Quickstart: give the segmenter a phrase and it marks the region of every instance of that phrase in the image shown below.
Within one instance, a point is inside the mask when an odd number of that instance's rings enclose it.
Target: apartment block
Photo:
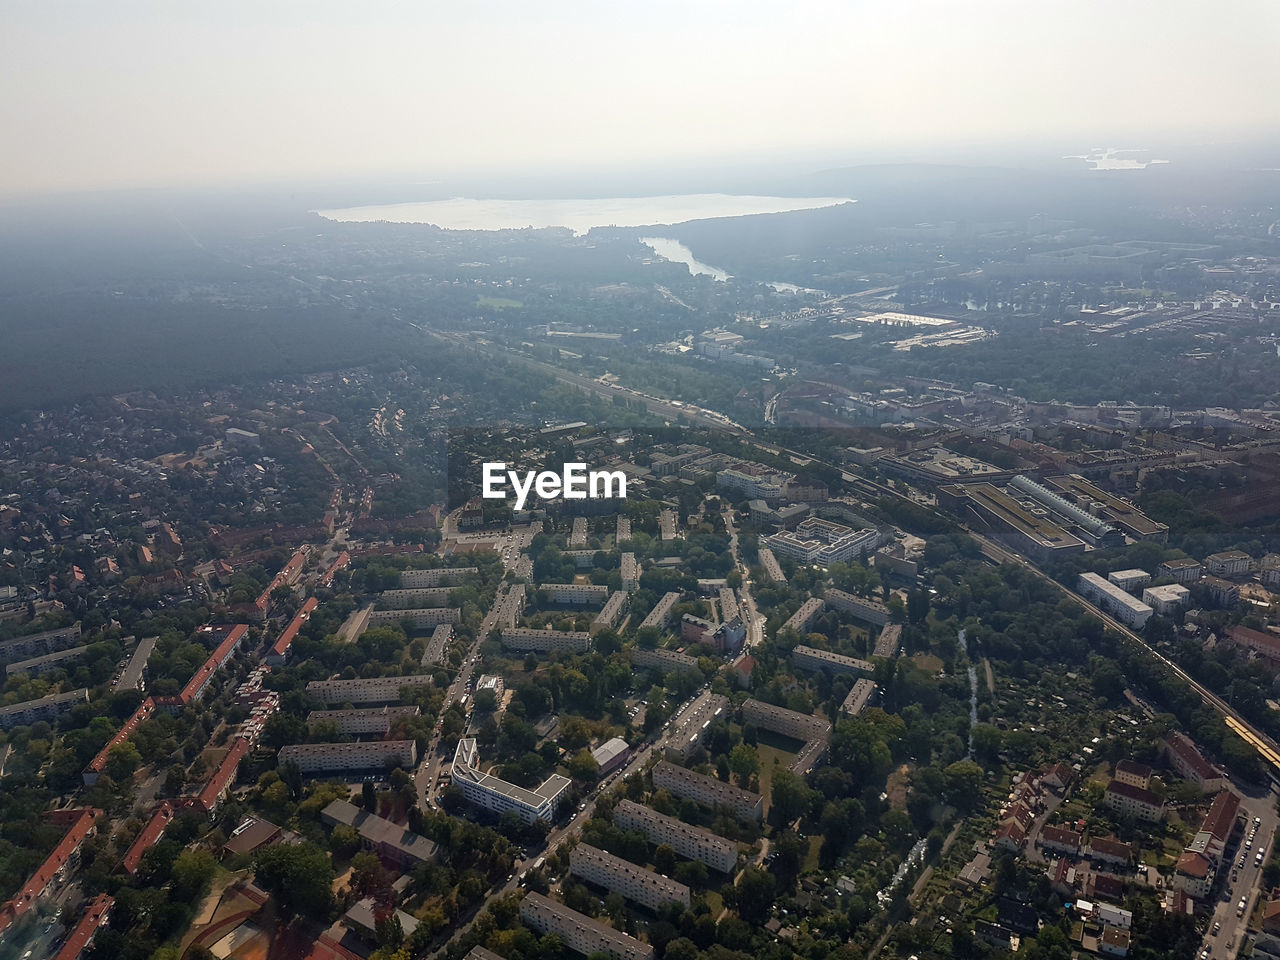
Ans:
[[[677,903],[687,908],[690,904],[690,891],[687,886],[585,843],[579,843],[570,853],[570,872],[585,881],[614,892],[653,911],[666,904]]]
[[[313,699],[326,704],[391,703],[401,700],[401,689],[434,685],[433,677],[426,675],[412,675],[372,678],[357,678],[349,680],[334,680],[314,681],[307,683],[307,693]]]
[[[1160,741],[1159,748],[1161,754],[1178,774],[1205,794],[1216,792],[1227,788],[1229,781],[1225,773],[1205,759],[1194,743],[1182,733],[1174,731],[1169,733]]]
[[[458,585],[466,576],[478,573],[478,567],[454,567],[423,570],[407,570],[401,572],[401,587],[411,589]]]
[[[719,589],[718,596],[721,620],[727,622],[740,617],[739,603],[732,589],[726,586]]]
[[[1204,566],[1197,561],[1188,557],[1166,561],[1160,564],[1158,571],[1159,576],[1172,578],[1177,583],[1184,584],[1197,581],[1204,575]]]
[[[831,724],[821,717],[804,714],[754,699],[749,699],[743,703],[742,714],[744,723],[753,723],[758,727],[800,740],[808,740],[828,736]]]
[[[373,627],[410,621],[417,630],[444,624],[455,624],[461,621],[461,608],[449,607],[427,607],[425,608],[409,608],[393,610],[373,610],[368,614],[367,627]]]
[[[831,674],[844,673],[856,673],[871,674],[874,670],[874,665],[870,662],[803,645],[797,645],[792,652],[792,661],[795,666],[803,669],[826,672]]]
[[[1210,574],[1221,577],[1235,577],[1246,576],[1251,572],[1253,565],[1253,560],[1250,555],[1241,551],[1225,551],[1208,557],[1204,560]]]
[[[1241,594],[1239,586],[1229,581],[1216,576],[1204,576],[1199,582],[1201,586],[1207,590],[1214,604],[1218,607],[1225,608],[1233,607],[1239,603]]]
[[[717,720],[726,717],[730,700],[724,696],[704,690],[676,720],[667,738],[666,757],[676,761],[686,761],[700,746],[711,724]]]
[[[550,822],[571,783],[568,778],[553,774],[536,789],[529,789],[512,784],[481,770],[477,741],[473,738],[464,738],[459,741],[451,768],[453,784],[459,787],[468,802],[499,815],[508,811],[514,811],[524,823],[532,823],[540,819]]]
[[[588,529],[586,517],[575,517],[572,522],[572,528],[567,541],[569,548],[580,548],[586,546],[588,534]]]
[[[345,735],[367,735],[386,736],[394,720],[400,717],[419,716],[421,709],[417,706],[383,706],[385,707],[311,711],[307,718],[308,725],[326,722],[334,724],[338,732]]]
[[[763,799],[760,795],[663,760],[655,766],[652,773],[654,786],[682,799],[689,799],[708,807],[728,810],[741,819],[761,820],[763,814]]]
[[[637,646],[632,648],[632,663],[639,668],[659,670],[665,673],[676,671],[686,671],[690,672],[698,670],[698,662],[696,658],[673,650],[659,648],[647,649]]]
[[[786,583],[786,577],[780,565],[771,549],[762,545],[758,550],[758,558],[767,578],[773,583]]]
[[[887,606],[875,600],[858,597],[838,589],[827,589],[824,594],[823,599],[827,606],[850,615],[869,624],[882,627],[890,621],[890,612]]]
[[[633,552],[626,552],[621,555],[620,565],[621,589],[627,593],[634,593],[639,587],[640,567]]]
[[[540,594],[544,594],[549,603],[568,606],[589,606],[602,605],[608,600],[609,590],[607,585],[544,583],[535,588]]]
[[[529,892],[520,903],[520,917],[524,923],[541,934],[555,934],[571,949],[586,956],[604,952],[616,960],[653,960],[655,952],[652,946],[535,892]]]
[[[822,598],[812,597],[805,601],[788,619],[783,625],[783,629],[790,629],[802,634],[808,632],[813,624],[824,609],[824,602]]]
[[[1190,601],[1190,591],[1179,583],[1150,587],[1143,589],[1142,601],[1152,608],[1155,613],[1165,617],[1171,617],[1180,609],[1188,605]]]
[[[802,563],[827,565],[839,562],[846,562],[874,552],[880,541],[879,532],[873,528],[857,530],[841,524],[815,517],[809,517],[801,522],[794,531],[783,530],[762,538],[765,545],[776,555],[790,556]]]
[[[0,662],[8,662],[14,660],[26,659],[66,649],[78,645],[81,638],[81,625],[77,623],[70,626],[0,641]]]
[[[386,590],[379,594],[378,601],[379,608],[400,610],[405,609],[444,606],[453,590],[451,587],[433,587],[427,588]]]
[[[505,648],[520,651],[547,652],[585,652],[590,647],[590,633],[585,631],[559,631],[547,629],[521,628],[516,627],[501,629],[501,642]]]
[[[20,726],[26,726],[42,720],[52,722],[78,704],[89,702],[89,692],[87,688],[80,688],[66,692],[54,694],[0,708],[0,729],[8,730]]]
[[[612,593],[600,612],[594,619],[589,632],[594,633],[602,629],[613,628],[618,622],[627,605],[628,594],[620,590]]]
[[[6,666],[6,676],[11,676],[17,673],[25,673],[32,678],[48,671],[65,667],[68,662],[82,656],[88,649],[88,645],[82,645],[11,663]]]
[[[1160,798],[1149,790],[1113,780],[1109,783],[1104,794],[1104,800],[1107,806],[1122,814],[1153,822],[1162,821],[1164,814],[1164,803]]]
[[[619,514],[616,520],[616,528],[615,539],[617,544],[621,544],[631,540],[632,536],[631,531],[631,521],[629,517]]]
[[[417,755],[416,743],[412,740],[385,740],[365,742],[296,744],[282,747],[277,757],[280,764],[295,763],[302,774],[323,773],[360,770],[382,770],[397,766],[410,772],[416,763]]]
[[[675,818],[666,816],[625,798],[615,807],[614,824],[624,830],[637,830],[645,834],[651,843],[658,845],[665,843],[671,846],[677,854],[687,859],[696,860],[722,873],[731,874],[737,866],[738,852],[736,844],[699,827],[687,824]]]
[[[1136,569],[1117,570],[1107,575],[1107,580],[1127,592],[1132,593],[1148,584],[1152,580],[1151,575],[1144,570]]]
[[[851,716],[856,716],[865,708],[876,689],[874,682],[865,678],[861,678],[856,681],[850,692],[841,705],[841,712]]]
[[[1077,589],[1080,594],[1132,629],[1141,629],[1153,613],[1152,608],[1138,600],[1124,590],[1093,572],[1081,573],[1078,582]]]

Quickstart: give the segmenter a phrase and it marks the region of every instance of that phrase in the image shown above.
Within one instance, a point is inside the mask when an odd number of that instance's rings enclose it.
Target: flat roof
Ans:
[[[1055,549],[1078,546],[1083,549],[1084,542],[1070,533],[1046,516],[1042,517],[1025,509],[1013,498],[990,483],[954,485],[951,489],[960,491],[999,519],[1043,546]]]
[[[1069,474],[1046,478],[1045,482],[1076,496],[1100,502],[1116,521],[1142,536],[1154,535],[1169,529],[1166,525],[1150,519],[1133,504],[1101,489],[1080,475]]]

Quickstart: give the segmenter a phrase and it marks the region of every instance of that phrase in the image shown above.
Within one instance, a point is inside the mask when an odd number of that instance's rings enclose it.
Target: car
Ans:
[[[1219,933],[1221,928],[1221,924],[1219,921],[1215,921],[1212,928],[1215,935]]]

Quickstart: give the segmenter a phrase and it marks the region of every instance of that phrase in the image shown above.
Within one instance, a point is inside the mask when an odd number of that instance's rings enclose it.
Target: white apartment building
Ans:
[[[754,699],[749,699],[744,702],[742,709],[743,723],[753,723],[758,727],[800,740],[809,740],[827,737],[830,731],[830,723],[820,717],[804,714]]]
[[[570,854],[570,872],[587,882],[620,894],[625,898],[655,911],[666,903],[678,903],[687,908],[690,904],[690,889],[683,884],[585,843],[579,843]]]
[[[880,542],[879,532],[873,528],[858,530],[822,518],[810,517],[799,524],[794,531],[783,530],[762,538],[762,542],[776,555],[790,556],[803,563],[826,565],[838,562],[845,562],[873,552]]]
[[[663,596],[641,623],[639,627],[663,627],[669,618],[673,607],[680,599],[682,595],[679,591],[669,591]]]
[[[1230,577],[1245,576],[1251,572],[1253,565],[1253,560],[1250,555],[1241,551],[1226,551],[1206,557],[1205,563],[1210,574],[1221,577]]]
[[[501,642],[505,648],[520,651],[545,652],[585,652],[590,647],[590,633],[585,631],[559,631],[548,629],[542,629],[513,627],[501,629]]]
[[[1180,609],[1188,604],[1190,600],[1190,593],[1188,589],[1180,584],[1171,584],[1144,588],[1142,596],[1142,601],[1151,607],[1157,614],[1167,617],[1171,617]]]
[[[674,726],[667,739],[666,756],[672,760],[686,761],[700,746],[711,724],[727,714],[729,700],[725,696],[704,691],[683,713],[673,720]]]
[[[874,682],[868,679],[862,678],[856,681],[850,692],[841,705],[841,712],[851,716],[856,716],[865,708],[876,688]]]
[[[634,665],[640,668],[661,670],[665,672],[680,671],[698,671],[698,662],[696,658],[677,651],[659,648],[647,649],[637,646],[632,648],[632,661]]]
[[[758,550],[758,559],[769,580],[776,583],[785,583],[786,579],[781,567],[771,549],[765,546],[760,546]]]
[[[634,552],[626,552],[621,555],[620,563],[621,589],[628,593],[634,593],[638,588],[640,570]]]
[[[468,802],[499,815],[513,810],[523,822],[530,823],[540,819],[550,822],[554,817],[557,807],[571,784],[568,778],[553,773],[538,789],[532,790],[515,785],[480,770],[477,742],[474,738],[464,738],[459,741],[451,768],[453,784],[459,787]]]
[[[449,587],[433,587],[429,588],[384,590],[379,596],[378,608],[400,610],[416,608],[439,607],[445,605],[453,588]]]
[[[663,760],[655,766],[652,773],[654,786],[682,799],[689,799],[708,807],[728,810],[741,819],[761,820],[763,813],[763,799],[761,795],[742,789],[713,777],[704,775]]]
[[[67,692],[47,695],[37,699],[22,702],[0,708],[0,729],[11,729],[15,727],[29,725],[41,720],[54,721],[60,714],[70,711],[76,704],[89,702],[89,692],[87,688],[80,688]]]
[[[874,671],[874,665],[870,662],[799,644],[792,650],[792,661],[795,666],[805,669],[833,673],[860,673],[869,674]]]
[[[520,902],[520,917],[525,924],[541,934],[556,933],[570,949],[585,956],[601,952],[607,953],[615,960],[653,960],[655,952],[653,947],[603,923],[571,909],[558,902],[531,891]]]
[[[401,572],[401,588],[414,589],[436,587],[450,585],[457,585],[466,576],[478,573],[478,567],[454,567],[423,570],[406,570]]]
[[[687,859],[696,860],[722,873],[731,874],[736,868],[738,857],[737,845],[704,829],[687,824],[675,818],[668,817],[625,798],[614,809],[614,823],[624,830],[637,830],[644,833],[653,844],[669,844],[677,854]]]
[[[1078,592],[1132,629],[1141,629],[1153,612],[1152,608],[1138,600],[1124,590],[1094,572],[1087,572],[1080,575],[1078,583]]]
[[[807,633],[812,625],[823,611],[825,605],[822,598],[809,597],[783,625],[783,629],[790,629],[800,633]]]
[[[825,590],[823,598],[827,606],[839,611],[844,612],[872,625],[883,626],[890,621],[890,612],[888,607],[876,600],[862,598],[838,589]]]
[[[359,678],[347,680],[334,680],[314,681],[307,683],[307,692],[310,697],[324,704],[359,703],[389,703],[401,700],[400,690],[404,689],[431,685],[435,682],[429,675],[411,675],[374,678]]]
[[[420,715],[420,708],[416,706],[383,706],[385,707],[311,711],[307,718],[308,725],[323,722],[334,723],[339,733],[346,735],[369,735],[386,736],[396,718]]]
[[[417,758],[416,742],[412,740],[385,740],[365,742],[297,744],[282,747],[278,754],[278,764],[295,763],[302,774],[381,769],[396,767],[409,771],[414,768]]]
[[[612,593],[599,614],[594,618],[590,632],[596,632],[602,629],[615,627],[627,606],[628,594],[620,590]]]
[[[581,606],[604,605],[609,595],[609,586],[590,584],[566,584],[550,583],[537,585],[536,589],[546,594],[548,602],[557,604]]]
[[[415,628],[420,629],[445,624],[455,624],[461,621],[461,608],[441,607],[428,607],[370,611],[367,621],[367,626],[372,627],[390,624],[397,624],[407,620],[411,621]]]

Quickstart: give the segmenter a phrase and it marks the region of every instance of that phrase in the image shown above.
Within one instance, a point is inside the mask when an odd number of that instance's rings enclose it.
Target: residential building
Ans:
[[[639,627],[664,627],[670,616],[671,610],[682,595],[679,591],[669,591],[663,596],[641,623]]]
[[[716,473],[716,488],[740,495],[745,499],[758,498],[769,500],[779,500],[783,499],[787,484],[792,479],[792,475],[774,470],[761,464],[743,461],[738,462]]]
[[[1132,593],[1148,584],[1151,580],[1151,575],[1143,570],[1135,568],[1117,571],[1108,574],[1107,580],[1128,593]]]
[[[321,723],[332,723],[340,734],[358,736],[372,735],[382,737],[388,734],[394,721],[399,717],[419,716],[421,711],[418,706],[398,706],[311,711],[306,719],[309,727]]]
[[[406,870],[435,859],[436,846],[430,840],[391,821],[359,808],[345,800],[333,800],[321,812],[321,821],[330,826],[344,825],[354,829],[360,838],[362,848],[377,855],[382,861],[390,863],[400,870]]]
[[[1162,562],[1158,569],[1158,576],[1163,577],[1169,577],[1179,584],[1185,584],[1199,580],[1204,575],[1204,568],[1198,561],[1188,558],[1180,558]]]
[[[1252,571],[1253,559],[1249,554],[1236,550],[1214,554],[1206,558],[1205,564],[1210,574],[1221,577],[1241,577],[1246,576]]]
[[[801,713],[753,699],[749,699],[744,702],[742,709],[743,723],[754,723],[757,727],[779,733],[797,740],[808,740],[827,736],[830,731],[830,723],[823,718]]]
[[[829,565],[833,563],[850,561],[874,552],[880,541],[879,532],[873,528],[857,530],[844,525],[816,517],[809,517],[798,524],[794,531],[785,529],[762,538],[762,542],[776,555],[789,556],[804,564]]]
[[[761,820],[763,813],[763,798],[758,794],[742,789],[713,777],[707,776],[663,760],[653,768],[652,774],[654,786],[682,799],[689,799],[708,807],[728,810],[741,819]]]
[[[453,591],[453,587],[430,587],[426,588],[405,588],[386,590],[379,594],[378,605],[380,609],[395,610],[440,607],[447,604],[449,596]]]
[[[1131,931],[1107,925],[1098,939],[1098,949],[1101,954],[1121,958],[1126,957],[1129,951],[1131,940]]]
[[[215,816],[238,774],[238,767],[253,745],[243,737],[236,737],[211,777],[200,790],[191,805],[201,808],[211,818]]]
[[[1144,789],[1148,789],[1153,775],[1152,767],[1127,759],[1116,762],[1114,780]]]
[[[89,702],[89,692],[87,688],[79,688],[67,692],[51,694],[35,699],[18,703],[0,708],[0,729],[8,730],[20,726],[28,726],[39,721],[55,722],[58,717],[69,711],[78,704]]]
[[[518,651],[549,652],[586,652],[590,646],[590,633],[585,631],[560,631],[549,629],[540,629],[514,627],[501,629],[501,640],[504,647]]]
[[[648,649],[636,646],[631,649],[632,662],[638,668],[659,670],[665,673],[676,671],[694,672],[699,669],[697,659],[686,654],[662,648]]]
[[[91,947],[98,932],[107,926],[115,899],[107,893],[99,893],[82,906],[79,919],[52,960],[80,960]]]
[[[248,634],[248,624],[237,624],[233,626],[203,626],[197,632],[197,638],[204,642],[219,641],[211,655],[193,676],[179,696],[184,704],[201,699],[218,670],[235,654]]]
[[[653,911],[668,903],[677,903],[687,908],[690,904],[690,891],[687,886],[581,841],[570,853],[570,872],[587,882],[614,892]]]
[[[875,600],[858,597],[841,590],[832,588],[825,591],[823,599],[828,607],[851,615],[856,618],[874,626],[885,626],[890,621],[890,612],[887,606]]]
[[[451,586],[459,584],[466,576],[476,574],[479,569],[475,567],[453,567],[422,570],[406,570],[401,572],[401,588],[416,589],[442,586],[447,585]]]
[[[1072,856],[1079,856],[1082,838],[1080,833],[1066,828],[1050,825],[1045,825],[1041,830],[1037,840],[1037,845],[1047,850]]]
[[[862,712],[875,692],[876,686],[874,682],[865,678],[861,678],[856,681],[841,706],[841,712],[851,716],[855,716]]]
[[[611,594],[600,612],[594,619],[589,632],[594,633],[600,630],[615,627],[627,606],[628,594],[619,589]]]
[[[63,880],[78,863],[80,848],[84,841],[96,834],[95,821],[103,812],[93,808],[64,809],[46,813],[45,819],[56,825],[67,827],[67,832],[14,896],[0,908],[0,938],[12,923],[38,904],[50,890],[55,881]]]
[[[1080,574],[1077,589],[1080,594],[1132,629],[1141,629],[1152,614],[1152,608],[1138,600],[1119,587],[1092,571]]]
[[[411,675],[371,678],[357,678],[349,680],[334,680],[312,681],[307,684],[307,693],[313,699],[326,704],[390,703],[401,700],[401,691],[406,688],[413,688],[434,685],[434,679],[428,675]]]
[[[373,897],[365,897],[352,905],[343,913],[343,923],[347,928],[370,942],[377,943],[379,919],[382,914],[381,909],[376,909]],[[406,940],[412,935],[419,925],[419,921],[412,915],[397,908],[392,911]]]
[[[416,742],[412,740],[384,740],[361,742],[293,744],[281,748],[278,755],[278,764],[295,763],[303,775],[361,770],[386,770],[395,766],[411,772],[417,760]]]
[[[1230,784],[1224,772],[1206,760],[1191,740],[1180,732],[1174,731],[1162,738],[1159,745],[1160,753],[1177,773],[1200,790],[1203,795],[1223,790]]]
[[[729,701],[726,696],[703,691],[675,721],[667,737],[666,757],[674,761],[683,762],[688,760],[701,744],[711,724],[717,720],[726,718]]]
[[[1203,576],[1198,583],[1207,590],[1212,601],[1218,608],[1228,608],[1236,606],[1239,602],[1241,596],[1239,586],[1231,582],[1215,576]]]
[[[458,744],[452,766],[452,783],[460,788],[468,802],[499,815],[508,811],[514,811],[524,823],[531,823],[539,819],[550,822],[571,783],[569,779],[554,773],[535,790],[517,786],[480,770],[477,741],[473,738],[462,738]]]
[[[727,655],[734,653],[741,647],[745,640],[747,632],[746,626],[741,617],[736,617],[718,625],[711,633],[710,642],[717,652]]]
[[[811,597],[805,601],[788,619],[783,625],[783,629],[789,629],[802,634],[807,633],[825,607],[823,598]]]
[[[0,642],[0,662],[8,662],[35,657],[80,645],[81,633],[80,622],[74,625],[17,637]]]
[[[1142,597],[1143,602],[1150,606],[1156,614],[1165,617],[1172,617],[1181,609],[1188,605],[1190,600],[1190,591],[1179,583],[1148,587],[1143,590]]]
[[[1197,852],[1185,850],[1177,861],[1173,881],[1174,888],[1184,891],[1190,896],[1196,899],[1203,899],[1208,896],[1216,873],[1208,858]]]
[[[141,864],[144,854],[158,842],[177,811],[172,803],[166,800],[159,804],[148,822],[134,840],[122,858],[121,867],[127,874],[134,875]]]
[[[310,597],[304,603],[302,607],[274,643],[264,658],[266,663],[275,666],[283,665],[289,657],[291,646],[301,628],[307,621],[320,602],[314,597]]]
[[[431,637],[427,641],[421,661],[422,667],[430,666],[443,662],[447,645],[453,637],[453,628],[451,624],[438,624],[433,630]]]
[[[1124,815],[1154,822],[1162,821],[1164,814],[1164,802],[1149,790],[1113,780],[1108,785],[1104,794],[1104,800],[1108,807]]]
[[[621,583],[621,589],[628,594],[633,593],[639,588],[640,568],[634,553],[626,552],[621,555],[620,565]]]
[[[571,606],[587,606],[602,605],[607,601],[609,594],[609,586],[603,585],[570,583],[568,584],[554,583],[539,584],[535,589],[546,597],[546,601],[553,604]]]
[[[680,633],[681,642],[688,644],[711,642],[711,638],[717,628],[709,621],[686,612],[681,618]]]
[[[1131,845],[1111,838],[1090,838],[1088,852],[1089,858],[1095,861],[1123,867],[1129,866],[1134,861],[1134,850]]]
[[[614,809],[614,823],[623,830],[640,830],[653,844],[669,844],[679,856],[701,862],[722,873],[732,874],[736,867],[738,858],[737,845],[704,829],[664,815],[624,798]]]
[[[871,674],[874,670],[874,665],[870,662],[803,645],[797,645],[792,651],[792,661],[795,666],[803,669],[826,672],[832,674],[846,673],[857,674]]]
[[[758,550],[758,558],[767,578],[773,583],[786,583],[786,577],[775,555],[768,546],[760,546]]]
[[[423,629],[441,624],[455,624],[461,621],[461,609],[454,607],[427,607],[390,610],[373,610],[369,612],[366,623],[368,627],[383,626],[389,624],[398,624],[409,621],[415,629]]]
[[[655,952],[653,947],[609,926],[539,894],[531,891],[520,902],[520,917],[525,924],[541,934],[555,934],[571,949],[586,956],[604,952],[616,960],[653,960]]]
[[[81,656],[90,648],[85,645],[70,648],[11,663],[5,667],[6,676],[11,676],[17,673],[24,673],[30,677],[34,677],[51,670],[65,668],[68,662]]]
[[[145,637],[138,641],[125,668],[114,681],[112,688],[113,692],[128,690],[145,690],[146,665],[159,637],[158,636]]]

